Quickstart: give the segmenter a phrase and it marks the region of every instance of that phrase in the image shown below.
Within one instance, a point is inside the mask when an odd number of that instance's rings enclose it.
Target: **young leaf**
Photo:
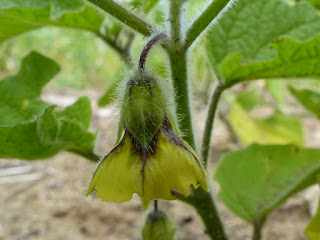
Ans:
[[[292,145],[258,145],[254,144],[244,149],[228,153],[224,155],[218,167],[215,177],[219,183],[221,188],[220,196],[224,203],[237,215],[250,222],[266,217],[270,212],[282,203],[289,197],[298,191],[316,182],[316,176],[320,171],[320,150],[300,148]]]
[[[304,145],[302,124],[300,119],[295,117],[290,117],[285,115],[278,111],[276,112],[270,117],[266,119],[257,119],[250,116],[249,112],[244,109],[238,102],[235,102],[232,107],[228,116],[228,118],[233,129],[239,139],[243,144],[248,145],[253,143],[270,144],[286,144],[290,143],[302,146]]]
[[[316,117],[320,119],[320,93],[315,92],[310,90],[305,89],[301,90],[296,89],[291,86],[289,88],[290,91],[297,100],[308,110],[314,114],[315,114]]]
[[[228,56],[229,67],[236,70],[241,62],[246,63],[253,63],[267,60],[275,57],[276,51],[270,49],[270,43],[275,39],[281,37],[291,38],[304,41],[320,34],[320,16],[313,6],[306,2],[297,3],[293,5],[283,0],[256,0],[252,1],[242,0],[238,0],[212,27],[208,34],[207,47],[207,51],[211,64],[220,80],[227,78],[226,81],[231,81],[235,79],[229,70],[227,76],[220,71],[220,66],[223,60]],[[242,80],[256,78],[265,74],[263,74],[241,76]],[[259,70],[267,70],[266,66],[263,62]],[[275,77],[281,77],[285,74],[278,76],[278,71]],[[238,51],[238,54],[229,55]],[[226,60],[224,70],[226,72]]]
[[[46,26],[54,26],[67,27],[91,31],[94,32],[99,32],[101,24],[103,23],[104,17],[102,14],[97,13],[95,9],[87,5],[82,0],[6,0],[0,4],[0,43],[10,38],[26,32]]]
[[[92,159],[94,155],[93,153],[95,140],[95,134],[88,132],[88,119],[91,119],[91,108],[89,99],[85,97],[81,98],[75,103],[64,110],[57,112],[54,111],[54,107],[49,107],[42,115],[38,116],[36,120],[23,124],[19,124],[13,127],[0,127],[0,158],[19,158],[28,160],[32,160],[50,157],[62,150],[67,150]]]
[[[305,233],[309,240],[316,240],[320,239],[320,198],[319,200],[318,209],[316,214],[307,227]],[[318,176],[318,181],[320,186],[320,176]]]
[[[60,68],[55,62],[48,58],[35,52],[32,52],[22,60],[21,67],[17,75],[4,78],[0,82],[0,127],[12,127],[24,123],[35,120],[38,115],[42,114],[47,107],[47,104],[40,99],[40,95],[43,87],[59,72]]]

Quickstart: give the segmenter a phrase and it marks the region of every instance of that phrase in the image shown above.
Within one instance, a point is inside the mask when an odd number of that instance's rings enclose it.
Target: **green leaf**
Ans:
[[[300,148],[292,145],[258,145],[254,144],[245,149],[228,153],[224,155],[218,167],[215,178],[219,182],[221,189],[220,196],[224,203],[237,215],[250,222],[266,217],[270,212],[282,203],[289,197],[298,191],[316,182],[316,176],[320,171],[320,150]]]
[[[305,233],[309,240],[319,240],[320,238],[320,198],[319,200],[318,209],[316,214],[308,225],[306,229]],[[320,186],[320,178],[318,175],[318,181]]]
[[[320,119],[320,93],[315,92],[310,90],[304,89],[300,90],[296,89],[291,86],[289,88],[290,91],[297,100],[308,110],[314,114],[315,114],[316,117]]]
[[[231,54],[222,62],[221,67],[225,82],[232,85],[241,81],[265,78],[288,78],[312,76],[320,77],[320,36],[319,36],[305,42],[302,42],[290,39],[278,39],[272,43],[272,47],[278,50],[278,54],[274,59],[259,62],[244,64],[240,53],[235,53]]]
[[[250,1],[244,0],[238,0],[231,6],[227,12],[222,15],[220,20],[213,24],[208,34],[207,45],[207,51],[211,64],[220,80],[224,80],[228,82],[235,80],[253,79],[261,77],[265,77],[264,71],[269,71],[268,77],[286,77],[288,76],[280,71],[283,66],[262,63],[260,67],[256,65],[254,69],[259,67],[259,71],[247,70],[252,74],[244,73],[242,69],[237,77],[233,77],[241,63],[246,64],[264,61],[275,58],[276,50],[270,49],[270,45],[273,40],[280,37],[291,38],[304,41],[320,34],[320,17],[317,11],[308,3],[304,2],[292,5],[283,0],[254,0]],[[284,62],[288,62],[290,49],[294,44],[286,43],[288,47],[282,45],[281,47],[285,47],[285,57]],[[269,70],[270,67],[274,68],[278,66],[280,69],[273,70]],[[220,70],[221,65],[224,60],[224,67]],[[227,72],[227,67],[232,69]],[[278,61],[281,63],[282,56]],[[303,68],[299,66],[298,70]],[[303,74],[310,74],[308,72]],[[302,75],[301,71],[298,72]]]
[[[32,160],[50,157],[62,150],[67,150],[92,159],[94,155],[93,153],[95,140],[95,134],[88,132],[88,119],[91,118],[91,108],[89,99],[86,97],[81,98],[75,103],[64,110],[56,112],[54,110],[55,107],[49,107],[42,115],[38,116],[36,120],[25,124],[20,124],[13,127],[0,127],[0,158],[19,158],[28,160]],[[81,119],[83,115],[85,119]]]
[[[6,0],[0,4],[0,43],[10,38],[26,32],[46,26],[52,26],[69,27],[79,29],[87,30],[98,33],[105,17],[101,14],[97,13],[93,7],[86,5],[82,0],[67,0],[69,1],[62,0]]]
[[[90,102],[88,98],[86,97],[81,97],[77,102],[70,106],[66,108],[66,109],[56,113],[58,118],[61,119],[68,119],[76,121],[80,124],[82,128],[87,129],[89,128],[91,121],[92,116],[92,112]]]
[[[248,145],[253,143],[270,144],[286,144],[290,143],[302,146],[304,145],[302,124],[300,119],[296,117],[290,117],[285,115],[278,111],[275,112],[271,117],[264,119],[259,119],[251,117],[249,112],[247,111],[236,101],[233,105],[229,113],[228,118],[232,127],[238,138],[243,144]]]
[[[92,113],[89,99],[86,97],[80,98],[77,102],[63,110],[59,111],[54,111],[55,106],[48,107],[48,105],[39,98],[43,87],[58,73],[59,67],[54,61],[36,52],[32,52],[22,60],[21,68],[17,75],[4,78],[0,83],[0,158],[18,158],[30,160],[49,157],[52,156],[62,150],[67,150],[91,159],[96,159],[93,152],[95,139],[95,134],[88,132]]]
[[[55,62],[48,58],[35,52],[32,52],[22,60],[21,67],[17,75],[4,78],[0,82],[0,127],[12,127],[22,123],[24,123],[35,120],[38,115],[42,114],[47,107],[47,104],[43,102],[40,98],[41,91],[44,86],[59,72],[60,68]]]

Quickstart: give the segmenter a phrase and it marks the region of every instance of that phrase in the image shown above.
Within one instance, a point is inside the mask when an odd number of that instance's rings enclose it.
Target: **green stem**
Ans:
[[[253,235],[252,239],[255,240],[261,240],[262,238],[262,230],[266,219],[264,218],[260,219],[257,219],[253,224]]]
[[[184,46],[185,49],[188,49],[192,44],[198,37],[210,24],[226,6],[231,0],[214,0],[198,18],[192,25],[187,32],[187,34]]]
[[[176,94],[175,102],[176,101],[178,117],[179,116],[183,118],[181,122],[180,127],[184,134],[184,139],[193,147],[195,147],[195,143],[193,133],[192,121],[190,107],[188,85],[187,58],[187,50],[182,45],[181,26],[180,21],[182,4],[186,1],[182,0],[171,0],[170,5],[171,39],[171,43],[166,46],[170,60],[172,80]],[[206,233],[214,240],[227,240],[223,228],[222,224],[210,192],[207,192],[200,187],[197,189],[193,189],[191,194],[186,198],[180,194],[173,192],[179,199],[193,206],[197,211],[204,223],[206,229]]]
[[[152,29],[151,25],[147,23],[124,8],[112,0],[86,0],[88,1],[117,19],[121,22],[130,27],[134,30],[140,33],[145,36],[147,36],[151,35],[151,31]]]
[[[195,143],[193,133],[192,121],[191,117],[188,86],[187,71],[187,66],[186,51],[182,48],[181,39],[181,31],[180,33],[181,26],[180,22],[181,12],[181,7],[185,0],[174,0],[170,2],[170,9],[171,31],[171,43],[167,49],[169,54],[171,69],[171,74],[174,87],[176,94],[176,99],[177,112],[178,116],[182,118],[180,128],[184,134],[184,139],[195,149]]]
[[[192,119],[191,117],[188,86],[187,75],[187,68],[186,55],[184,51],[175,51],[173,52],[169,52],[169,55],[171,67],[171,73],[176,96],[177,115],[181,118],[180,127],[181,131],[183,132],[183,136],[184,140],[188,142],[195,149],[195,143],[193,133]]]
[[[200,187],[196,189],[192,188],[190,195],[186,198],[180,193],[172,189],[172,194],[176,196],[180,200],[189,204],[193,206],[201,217],[206,229],[206,232],[211,239],[216,240],[227,240],[222,223],[220,220],[219,214],[215,206],[214,201],[210,192],[207,192]]]
[[[203,136],[201,152],[201,155],[205,165],[206,167],[208,163],[209,152],[213,125],[218,105],[222,92],[226,89],[226,86],[222,85],[218,85],[213,93],[208,112],[204,131]]]

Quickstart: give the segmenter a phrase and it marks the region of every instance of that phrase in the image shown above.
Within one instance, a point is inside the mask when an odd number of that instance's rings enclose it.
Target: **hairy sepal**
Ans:
[[[160,127],[166,113],[166,102],[162,93],[162,90],[157,79],[153,78],[142,73],[137,73],[137,75],[128,81],[122,107],[122,118],[124,125],[132,134],[143,147],[147,147]]]

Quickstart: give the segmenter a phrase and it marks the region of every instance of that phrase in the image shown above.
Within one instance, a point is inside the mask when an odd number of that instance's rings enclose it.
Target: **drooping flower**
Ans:
[[[140,74],[128,82],[122,108],[122,114],[121,118],[124,129],[124,133],[121,140],[117,145],[100,163],[92,179],[88,190],[87,195],[91,194],[95,190],[99,198],[104,201],[117,202],[129,201],[135,192],[140,196],[144,209],[152,199],[159,199],[172,200],[176,198],[171,194],[171,190],[177,190],[182,194],[186,196],[190,194],[190,186],[198,187],[199,185],[206,190],[208,189],[206,178],[206,174],[202,167],[201,161],[195,152],[184,140],[180,139],[172,126],[170,119],[173,119],[166,103],[161,86],[157,80]]]

